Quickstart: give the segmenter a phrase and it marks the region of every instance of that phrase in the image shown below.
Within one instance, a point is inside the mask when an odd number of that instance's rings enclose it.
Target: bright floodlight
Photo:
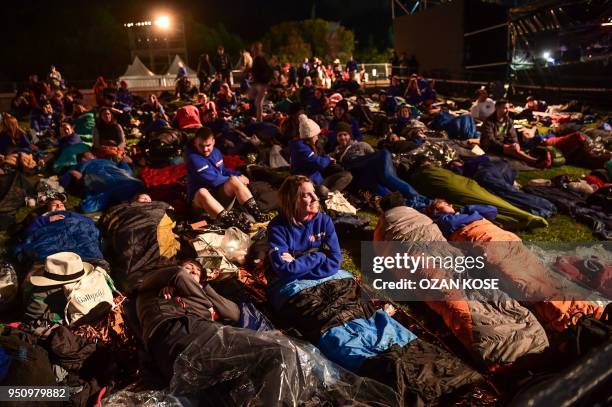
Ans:
[[[550,53],[549,51],[545,51],[542,55],[543,59],[547,60],[550,59]]]
[[[164,15],[159,17],[155,20],[155,25],[163,29],[168,29],[170,25],[170,20],[168,16]]]

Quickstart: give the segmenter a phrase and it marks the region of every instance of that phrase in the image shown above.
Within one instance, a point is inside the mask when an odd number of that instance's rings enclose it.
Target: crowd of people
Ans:
[[[54,66],[45,82],[32,75],[28,87],[15,97],[11,113],[2,113],[0,128],[0,175],[11,190],[3,189],[2,208],[10,198],[17,203],[13,213],[34,193],[26,185],[32,175],[58,176],[58,185],[38,189],[38,207],[20,224],[12,225],[15,291],[20,286],[22,310],[0,340],[0,384],[47,385],[61,383],[70,388],[74,404],[88,405],[122,388],[121,380],[103,368],[91,377],[84,374],[87,359],[101,346],[116,346],[107,336],[121,339],[119,346],[135,346],[139,369],[155,376],[141,375],[139,389],[163,388],[189,378],[177,373],[181,354],[196,342],[200,348],[223,353],[212,366],[223,373],[198,395],[201,401],[234,394],[230,389],[268,389],[265,378],[281,363],[294,363],[301,358],[283,359],[292,348],[275,339],[275,325],[309,342],[350,374],[365,377],[371,389],[391,388],[397,403],[432,403],[466,386],[487,385],[476,369],[437,345],[426,341],[396,320],[394,305],[366,300],[355,277],[342,269],[343,255],[336,228],[350,216],[342,207],[370,207],[380,212],[374,240],[427,241],[521,241],[511,230],[545,226],[558,209],[553,202],[515,187],[517,162],[533,169],[551,167],[555,147],[567,161],[593,169],[592,193],[609,194],[610,151],[597,149],[593,138],[560,127],[558,133],[517,132],[514,120],[532,124],[548,113],[546,103],[529,97],[524,108],[513,108],[506,99],[492,100],[483,88],[469,110],[452,113],[451,105],[437,94],[435,81],[419,77],[417,60],[394,56],[399,67],[388,87],[369,94],[362,88],[358,64],[351,56],[343,67],[339,60],[325,66],[318,58],[306,59],[301,66],[281,65],[257,44],[241,53],[240,67],[245,75],[239,86],[231,86],[232,62],[221,45],[213,57],[202,54],[197,65],[198,87],[190,82],[185,70],[179,72],[174,92],[151,93],[145,99],[131,92],[127,83],[98,78],[93,88],[95,105],[88,105],[78,90],[68,87]],[[490,334],[475,316],[469,324],[478,335],[467,338],[460,318],[442,303],[428,304],[467,348],[478,366],[501,366],[548,349],[547,332],[565,332],[575,310],[599,317],[604,309],[585,301],[571,301],[571,310],[549,300],[545,306],[526,307],[508,299],[510,306],[477,308],[472,302],[464,308],[490,316],[500,327]],[[249,253],[259,261],[245,261],[233,283],[219,278],[219,258],[194,252],[193,237],[208,232],[225,233],[234,228],[253,237]],[[30,378],[16,371],[34,368],[10,354],[16,344],[46,351],[36,362],[40,373]],[[86,326],[99,333],[100,321],[114,321],[101,339],[82,336]],[[231,346],[231,339],[261,345],[265,352]],[[67,208],[66,192],[80,198],[79,208]],[[335,397],[308,393],[306,399]],[[602,220],[604,233],[610,232],[609,220]],[[231,366],[231,357],[238,357],[242,366]],[[521,245],[521,259],[532,259]],[[272,395],[259,393],[260,400],[273,400]],[[231,336],[218,339],[231,326]],[[121,367],[131,359],[114,361]],[[26,187],[15,188],[16,178]],[[20,125],[29,118],[29,129]]]

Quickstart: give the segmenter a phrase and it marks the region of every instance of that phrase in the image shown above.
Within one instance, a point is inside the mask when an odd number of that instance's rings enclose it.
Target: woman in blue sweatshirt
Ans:
[[[331,218],[326,214],[320,212],[319,200],[315,192],[314,186],[311,180],[304,176],[298,175],[287,178],[281,187],[279,194],[281,209],[281,214],[272,220],[268,227],[268,237],[271,265],[281,285],[299,279],[322,279],[336,274],[340,267],[342,258],[337,236]]]
[[[299,131],[300,139],[296,140],[290,141],[289,145],[290,159],[290,174],[303,175],[309,178],[317,187],[317,192],[324,197],[328,191],[342,191],[349,185],[352,180],[352,176],[349,171],[344,171],[341,167],[335,164],[335,160],[327,155],[321,155],[317,154],[317,148],[316,144],[321,130],[317,123],[310,119],[306,115],[302,114],[298,117],[299,123]]]

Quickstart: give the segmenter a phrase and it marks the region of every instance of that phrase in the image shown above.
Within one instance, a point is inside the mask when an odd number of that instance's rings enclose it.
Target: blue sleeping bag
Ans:
[[[391,317],[384,310],[377,310],[368,318],[357,318],[341,325],[335,326],[322,333],[319,339],[318,347],[329,359],[350,370],[358,371],[366,359],[383,353],[395,344],[403,346],[416,339],[415,335]],[[335,275],[316,280],[294,280],[285,284],[275,284],[274,280],[268,287],[268,298],[275,308],[279,309],[288,298],[297,295],[302,291],[335,280],[350,278],[354,278],[353,274],[340,269]]]
[[[556,214],[557,210],[556,206],[549,201],[541,197],[527,193],[515,187],[514,184],[517,174],[505,160],[491,160],[488,156],[484,155],[471,159],[465,159],[464,165],[463,175],[467,176],[476,180],[479,184],[490,192],[495,194],[516,206],[538,216],[548,218]]]
[[[84,197],[80,205],[82,212],[87,213],[103,210],[109,206],[129,200],[135,195],[145,190],[145,187],[141,180],[135,178],[124,169],[118,167],[113,161],[104,159],[96,159],[82,162],[75,169],[83,174]]]
[[[470,114],[464,114],[456,117],[447,112],[442,111],[435,117],[431,123],[431,129],[439,131],[446,131],[450,138],[463,140],[473,138],[478,138],[481,136],[477,131],[474,119]]]
[[[394,344],[402,347],[414,340],[416,336],[382,310],[378,310],[368,319],[355,319],[343,325],[334,327],[328,330],[321,335],[319,343],[320,350],[331,360],[352,371],[358,371],[366,359],[380,354],[386,351]]]
[[[99,231],[92,220],[82,215],[72,212],[65,212],[65,218],[52,222],[40,222],[39,227],[30,229],[26,233],[23,243],[17,245],[14,250],[18,260],[24,262],[44,260],[47,256],[64,251],[73,252],[85,259],[104,259],[100,248]]]

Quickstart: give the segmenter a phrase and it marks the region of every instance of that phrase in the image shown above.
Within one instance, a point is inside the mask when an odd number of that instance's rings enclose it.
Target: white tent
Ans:
[[[141,60],[136,56],[132,64],[128,65],[126,70],[122,77],[152,77],[156,75],[147,68]]]
[[[166,75],[175,77],[178,73],[180,67],[185,67],[187,71],[188,76],[190,77],[194,77],[196,76],[196,72],[185,64],[182,60],[179,55],[175,55],[174,59],[169,68],[166,74]]]

